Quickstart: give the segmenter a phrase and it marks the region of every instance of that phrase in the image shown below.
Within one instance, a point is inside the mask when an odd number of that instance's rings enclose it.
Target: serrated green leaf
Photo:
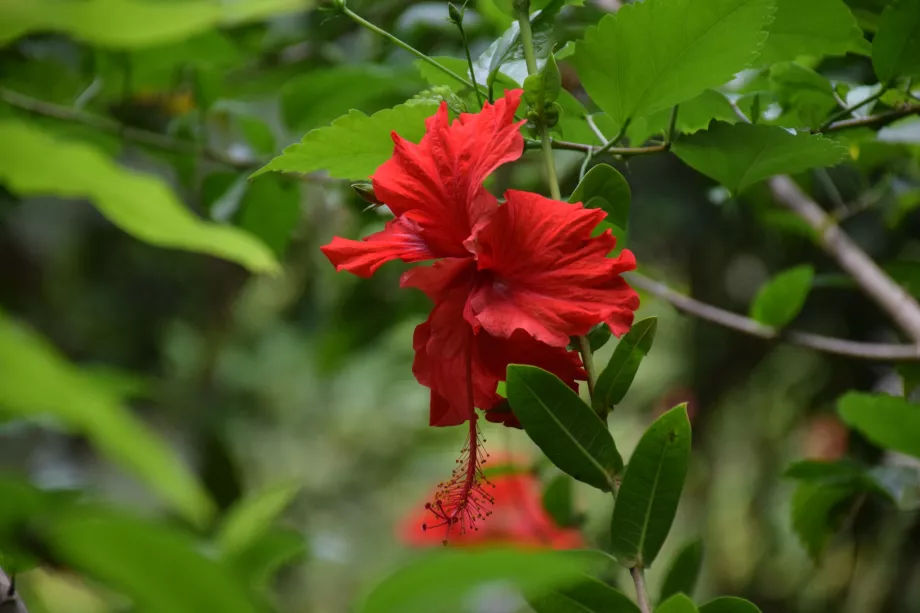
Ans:
[[[811,289],[814,276],[814,269],[809,265],[802,265],[783,271],[775,276],[759,289],[751,306],[750,313],[752,318],[767,325],[779,328],[787,325],[797,316],[803,307]]]
[[[717,91],[709,89],[699,95],[680,104],[675,128],[677,132],[683,134],[690,134],[707,128],[713,120],[719,120],[734,123],[738,121],[738,117],[725,95]],[[664,109],[642,118],[632,121],[628,127],[626,134],[632,144],[638,146],[642,144],[652,137],[658,135],[664,137],[670,124],[671,109]]]
[[[842,420],[857,430],[876,445],[920,458],[920,405],[909,402],[904,398],[879,394],[878,395],[850,392],[838,400],[837,408]]]
[[[714,599],[700,606],[699,613],[761,613],[760,609],[751,602],[741,598],[726,596]]]
[[[797,173],[811,168],[833,166],[847,157],[848,152],[846,147],[830,139],[818,135],[792,134],[780,127],[757,124],[714,122],[708,130],[681,138],[673,145],[672,150],[681,160],[698,171],[720,182],[734,194],[738,194],[757,182],[779,174]]]
[[[434,114],[438,107],[435,102],[425,101],[404,104],[369,115],[354,110],[334,121],[331,125],[308,132],[301,142],[287,147],[282,154],[254,173],[251,178],[270,171],[304,174],[319,170],[327,170],[332,177],[348,179],[364,179],[371,175],[377,167],[391,157],[393,150],[392,131],[409,141],[418,142],[425,133],[425,119]]]
[[[837,108],[837,104],[830,81],[816,72],[799,64],[788,62],[772,66],[770,72],[770,83],[778,101],[785,111],[794,113],[803,123],[798,127],[820,126],[831,111]]]
[[[660,604],[655,609],[655,613],[698,613],[698,610],[692,600],[684,594],[675,594]]]
[[[82,0],[75,2],[68,0],[0,0],[0,45],[30,33],[52,31],[64,33],[82,41],[102,47],[121,49],[133,49],[176,42],[218,26],[231,25],[262,19],[275,13],[302,11],[308,9],[312,3],[306,0],[240,0],[230,3],[217,3],[206,0],[168,0],[153,2],[146,0]]]
[[[595,410],[607,410],[620,403],[625,396],[632,383],[642,361],[651,349],[657,327],[657,317],[650,317],[635,323],[627,334],[622,337],[605,369],[600,374],[595,385],[593,400]]]
[[[692,598],[701,571],[703,555],[703,541],[698,539],[687,544],[676,553],[668,570],[662,585],[659,601],[663,601],[675,594],[682,593]]]
[[[301,488],[298,483],[282,483],[239,501],[228,511],[216,536],[217,543],[225,555],[233,556],[254,545],[266,533],[281,514],[290,504]]]
[[[277,272],[279,266],[269,248],[248,233],[234,228],[204,221],[194,216],[178,199],[166,183],[154,176],[121,167],[94,147],[74,141],[66,141],[24,122],[6,119],[0,122],[0,140],[4,145],[0,150],[0,180],[13,192],[23,196],[41,195],[89,199],[103,215],[120,228],[140,240],[159,246],[204,253],[237,262],[255,272]]]
[[[559,526],[569,527],[577,524],[577,519],[575,515],[573,497],[573,491],[574,481],[567,475],[557,475],[543,488],[542,503],[544,508]]]
[[[568,201],[572,203],[581,202],[587,206],[594,198],[599,197],[605,205],[603,209],[608,214],[607,221],[623,229],[628,228],[628,222],[631,194],[628,182],[616,169],[606,164],[598,164],[589,170],[571,195]]]
[[[101,385],[98,378],[87,375],[66,360],[59,352],[36,333],[6,316],[0,310],[0,412],[26,418],[52,417],[65,429],[85,435],[101,453],[120,466],[131,472],[187,518],[201,526],[213,513],[213,503],[193,475],[163,441],[155,436],[123,406],[119,392]]]
[[[887,83],[898,77],[920,77],[920,63],[917,59],[920,55],[920,4],[914,0],[892,0],[885,9],[882,15],[878,30],[873,40],[872,49],[872,61],[877,76],[882,83]]]
[[[528,604],[537,613],[639,613],[639,607],[624,594],[618,590],[592,577],[584,577],[582,581],[570,587],[553,589],[538,597],[528,597]]]
[[[614,476],[622,472],[623,461],[607,428],[594,412],[567,386],[553,374],[532,366],[510,365],[507,370],[506,391],[513,410],[529,436],[555,465],[576,479],[605,491],[611,490]]]
[[[359,611],[363,613],[444,613],[456,611],[459,603],[478,587],[499,582],[513,586],[527,593],[533,593],[577,583],[592,565],[588,560],[561,552],[531,552],[516,550],[492,549],[480,551],[443,550],[420,558],[387,578],[372,591]]]
[[[297,185],[288,178],[268,175],[250,183],[240,203],[240,226],[267,244],[279,258],[283,257],[293,232],[300,218],[300,192]]]
[[[854,489],[848,485],[834,485],[806,482],[802,482],[795,491],[792,499],[791,512],[793,529],[805,549],[814,560],[819,559],[828,541],[839,526],[840,512],[843,503],[855,495]]]
[[[870,45],[865,39],[853,14],[842,0],[776,0],[776,10],[773,21],[766,28],[769,34],[756,64],[766,66],[779,62],[794,60],[801,56],[821,57],[826,56],[840,56],[850,52],[869,55]]]
[[[686,406],[681,404],[662,415],[644,433],[631,457],[616,500],[611,526],[612,550],[621,564],[628,567],[647,567],[652,564],[667,536],[676,513],[689,461],[691,442],[691,432]]]
[[[614,121],[621,125],[628,119],[636,119],[693,98],[709,88],[722,85],[747,66],[766,37],[764,29],[770,19],[773,8],[772,0],[715,0],[703,4],[690,0],[647,0],[624,6],[615,14],[605,16],[596,27],[589,28],[570,59],[590,96]]]

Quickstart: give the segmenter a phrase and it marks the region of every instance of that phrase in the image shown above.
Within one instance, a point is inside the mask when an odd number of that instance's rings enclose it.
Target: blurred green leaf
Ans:
[[[296,483],[282,483],[240,500],[228,511],[217,534],[217,541],[223,552],[229,556],[235,555],[257,543],[294,499],[300,489],[300,485]]]
[[[675,594],[660,604],[655,609],[655,613],[697,613],[698,610],[690,598],[683,594]]]
[[[792,497],[791,513],[793,530],[808,553],[815,560],[819,559],[829,539],[839,527],[844,503],[856,494],[851,486],[806,482],[799,484]]]
[[[78,511],[58,519],[48,532],[48,545],[64,563],[76,570],[86,573],[130,597],[138,609],[152,613],[200,613],[207,611],[226,613],[251,613],[255,611],[243,586],[225,567],[199,553],[199,544],[183,533],[151,521],[142,520],[106,511]]]
[[[553,589],[538,597],[528,597],[528,604],[537,613],[639,613],[639,607],[623,593],[592,577],[584,577],[580,582],[572,586]]]
[[[703,558],[703,543],[701,539],[697,539],[686,544],[676,553],[666,574],[660,592],[659,601],[664,601],[675,594],[682,593],[692,598],[700,575]]]
[[[102,386],[97,378],[86,375],[67,361],[49,344],[33,331],[8,318],[0,310],[0,411],[28,418],[47,416],[55,417],[64,427],[87,436],[99,451],[117,464],[132,472],[187,518],[201,525],[213,514],[212,503],[193,475],[163,442],[146,429],[144,425],[122,406],[119,392]]]
[[[792,62],[773,65],[770,70],[770,82],[779,102],[785,110],[794,112],[803,123],[804,127],[821,125],[831,111],[837,109],[837,105],[830,81],[813,70]]]
[[[642,436],[631,457],[616,500],[611,526],[612,550],[621,564],[628,567],[647,567],[652,564],[667,536],[676,513],[688,466],[691,446],[691,430],[685,404],[681,404],[670,410],[657,419]]]
[[[751,602],[741,598],[728,596],[719,597],[704,604],[699,607],[699,613],[761,613],[760,609]]]
[[[266,155],[275,153],[276,145],[275,137],[271,129],[267,123],[256,117],[248,115],[239,114],[236,118],[243,136],[246,142],[256,153]]]
[[[756,63],[762,66],[784,61],[791,61],[801,56],[821,57],[826,55],[841,56],[851,52],[868,55],[871,47],[865,38],[848,6],[841,0],[776,0],[776,10],[773,21],[766,27],[769,35],[761,50],[761,54]]]
[[[880,394],[876,395],[856,392],[850,392],[838,400],[837,407],[842,419],[849,425],[857,430],[876,445],[920,458],[920,405],[910,403],[904,398]]]
[[[574,481],[567,475],[557,475],[544,487],[542,498],[543,507],[555,521],[557,525],[567,527],[577,525],[578,521],[574,511],[573,492]]]
[[[904,391],[905,397],[911,397],[914,392],[920,388],[920,363],[904,363],[898,365],[896,368],[903,381]]]
[[[595,326],[587,335],[592,353],[596,352],[608,342],[612,336],[609,326],[605,323],[602,323]]]
[[[889,83],[897,77],[920,77],[920,64],[917,60],[920,54],[920,4],[914,0],[894,0],[887,5],[882,15],[878,30],[873,40],[872,49],[873,67],[881,83]]]
[[[510,584],[524,592],[537,595],[542,591],[574,584],[581,579],[590,566],[587,560],[562,552],[530,552],[518,550],[491,549],[478,551],[444,550],[424,556],[387,578],[373,590],[359,610],[363,613],[443,613],[457,611],[461,602],[477,588],[493,584]]]
[[[153,2],[146,0],[81,0],[76,2],[69,0],[0,0],[0,45],[30,33],[53,31],[65,33],[86,43],[111,48],[130,49],[176,42],[218,26],[227,26],[262,19],[276,13],[300,11],[306,10],[313,3],[308,0],[237,0],[233,2],[222,3],[205,0],[164,0]]]
[[[718,0],[707,3],[705,10],[699,10],[692,0],[649,0],[625,6],[615,14],[605,16],[598,25],[588,29],[571,59],[585,88],[595,103],[621,126],[627,119],[636,119],[693,98],[709,88],[722,85],[749,64],[766,36],[763,29],[770,20],[773,7],[771,0]]]
[[[803,307],[810,292],[814,275],[814,269],[809,265],[801,265],[784,271],[776,275],[760,288],[751,305],[750,314],[752,318],[767,325],[779,328],[786,326],[797,316]]]
[[[278,270],[278,263],[265,245],[247,233],[237,229],[203,221],[192,214],[178,199],[171,189],[159,178],[122,167],[93,147],[74,141],[66,141],[24,122],[7,120],[0,122],[0,141],[5,145],[0,150],[0,181],[20,196],[49,195],[65,198],[87,198],[113,223],[136,238],[154,245],[204,253],[234,261],[257,273],[272,273]]]
[[[409,141],[418,142],[424,134],[426,118],[434,114],[439,106],[432,101],[405,103],[369,116],[354,110],[336,120],[329,126],[313,130],[305,135],[301,142],[287,147],[282,154],[261,169],[252,174],[252,178],[269,171],[275,171],[305,174],[318,170],[327,170],[332,177],[350,179],[365,179],[393,154],[392,131]]]
[[[553,374],[532,366],[510,365],[507,370],[507,393],[514,412],[530,437],[556,466],[576,479],[605,491],[609,491],[615,475],[622,473],[623,461],[607,428],[590,407],[574,392]]]
[[[589,170],[568,199],[570,203],[583,202],[586,206],[590,202],[596,202],[595,198],[601,198],[602,209],[608,214],[607,221],[625,230],[628,226],[628,222],[631,194],[628,183],[621,173],[608,164],[598,164]]]
[[[299,186],[288,178],[278,176],[268,175],[250,183],[242,199],[239,226],[258,237],[268,245],[279,259],[283,257],[291,237],[300,219],[300,206],[301,202]]]
[[[234,555],[229,557],[228,563],[234,570],[238,578],[257,591],[267,590],[276,573],[287,565],[303,557],[306,551],[306,541],[303,535],[295,530],[280,528],[271,528],[247,548]]]
[[[632,383],[642,361],[649,352],[653,343],[657,326],[657,317],[650,317],[635,323],[619,342],[610,360],[607,365],[598,377],[592,399],[595,410],[609,409],[621,402]]]
[[[794,135],[779,127],[757,124],[714,122],[708,130],[681,138],[671,147],[675,154],[689,166],[721,183],[736,195],[755,183],[775,175],[801,172],[810,168],[832,166],[844,160],[848,153],[846,147],[830,139],[818,135],[798,134]]]

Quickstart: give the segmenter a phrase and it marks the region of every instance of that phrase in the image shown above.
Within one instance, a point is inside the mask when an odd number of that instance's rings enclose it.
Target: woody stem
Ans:
[[[634,582],[639,606],[641,613],[652,613],[652,609],[649,598],[645,582],[644,571],[641,567],[634,567],[629,570]]]

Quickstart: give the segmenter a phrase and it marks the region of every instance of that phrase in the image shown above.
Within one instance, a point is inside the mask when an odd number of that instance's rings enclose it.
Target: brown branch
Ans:
[[[866,295],[878,304],[911,339],[920,345],[920,305],[906,290],[887,275],[836,223],[787,176],[778,176],[769,180],[769,185],[775,199],[800,217],[817,233],[821,246],[854,280]]]
[[[824,133],[862,127],[876,128],[877,127],[883,127],[895,121],[916,114],[920,114],[920,104],[910,104],[894,110],[864,117],[845,119],[833,122],[822,129],[814,131]]]
[[[750,318],[710,305],[678,292],[659,282],[636,272],[631,272],[624,275],[629,283],[635,288],[646,292],[670,303],[680,311],[693,316],[749,335],[769,340],[784,340],[793,344],[823,352],[855,358],[884,361],[920,361],[920,345],[867,343],[841,339],[793,330],[782,330],[765,325]]]
[[[667,151],[670,147],[666,144],[659,144],[643,147],[612,147],[605,150],[605,153],[627,157],[632,156],[651,154]],[[596,154],[602,150],[602,147],[585,144],[566,141],[562,141],[553,139],[551,142],[553,149],[575,151],[585,153]],[[540,141],[527,139],[525,142],[525,149],[539,149],[541,146]]]

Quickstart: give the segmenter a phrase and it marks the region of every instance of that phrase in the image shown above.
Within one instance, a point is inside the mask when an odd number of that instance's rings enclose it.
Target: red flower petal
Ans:
[[[461,114],[455,123],[449,123],[447,104],[442,103],[437,113],[426,121],[427,132],[417,146],[393,133],[395,145],[393,157],[379,167],[372,177],[375,195],[398,216],[409,214],[420,224],[432,251],[443,257],[469,255],[462,246],[477,222],[495,208],[497,200],[481,185],[486,177],[500,165],[519,158],[523,151],[523,139],[519,131],[520,123],[514,123],[514,114],[520,102],[521,90],[512,90],[493,105],[486,103],[481,112],[474,114]]]
[[[567,346],[570,336],[586,334],[596,323],[606,322],[617,336],[628,330],[639,302],[638,296],[619,275],[635,268],[635,257],[626,249],[617,258],[606,258],[617,240],[608,231],[592,239],[591,230],[606,216],[602,211],[548,199],[532,193],[509,190],[506,194],[507,203],[499,208],[466,245],[478,255],[479,281],[469,300],[475,322],[492,335],[507,338],[520,329],[542,342],[559,347]]]
[[[345,270],[362,277],[370,277],[382,264],[395,259],[400,259],[406,262],[416,262],[434,258],[424,239],[418,222],[403,217],[399,217],[388,222],[383,230],[358,241],[334,237],[331,243],[322,247],[322,251],[338,271]]]

